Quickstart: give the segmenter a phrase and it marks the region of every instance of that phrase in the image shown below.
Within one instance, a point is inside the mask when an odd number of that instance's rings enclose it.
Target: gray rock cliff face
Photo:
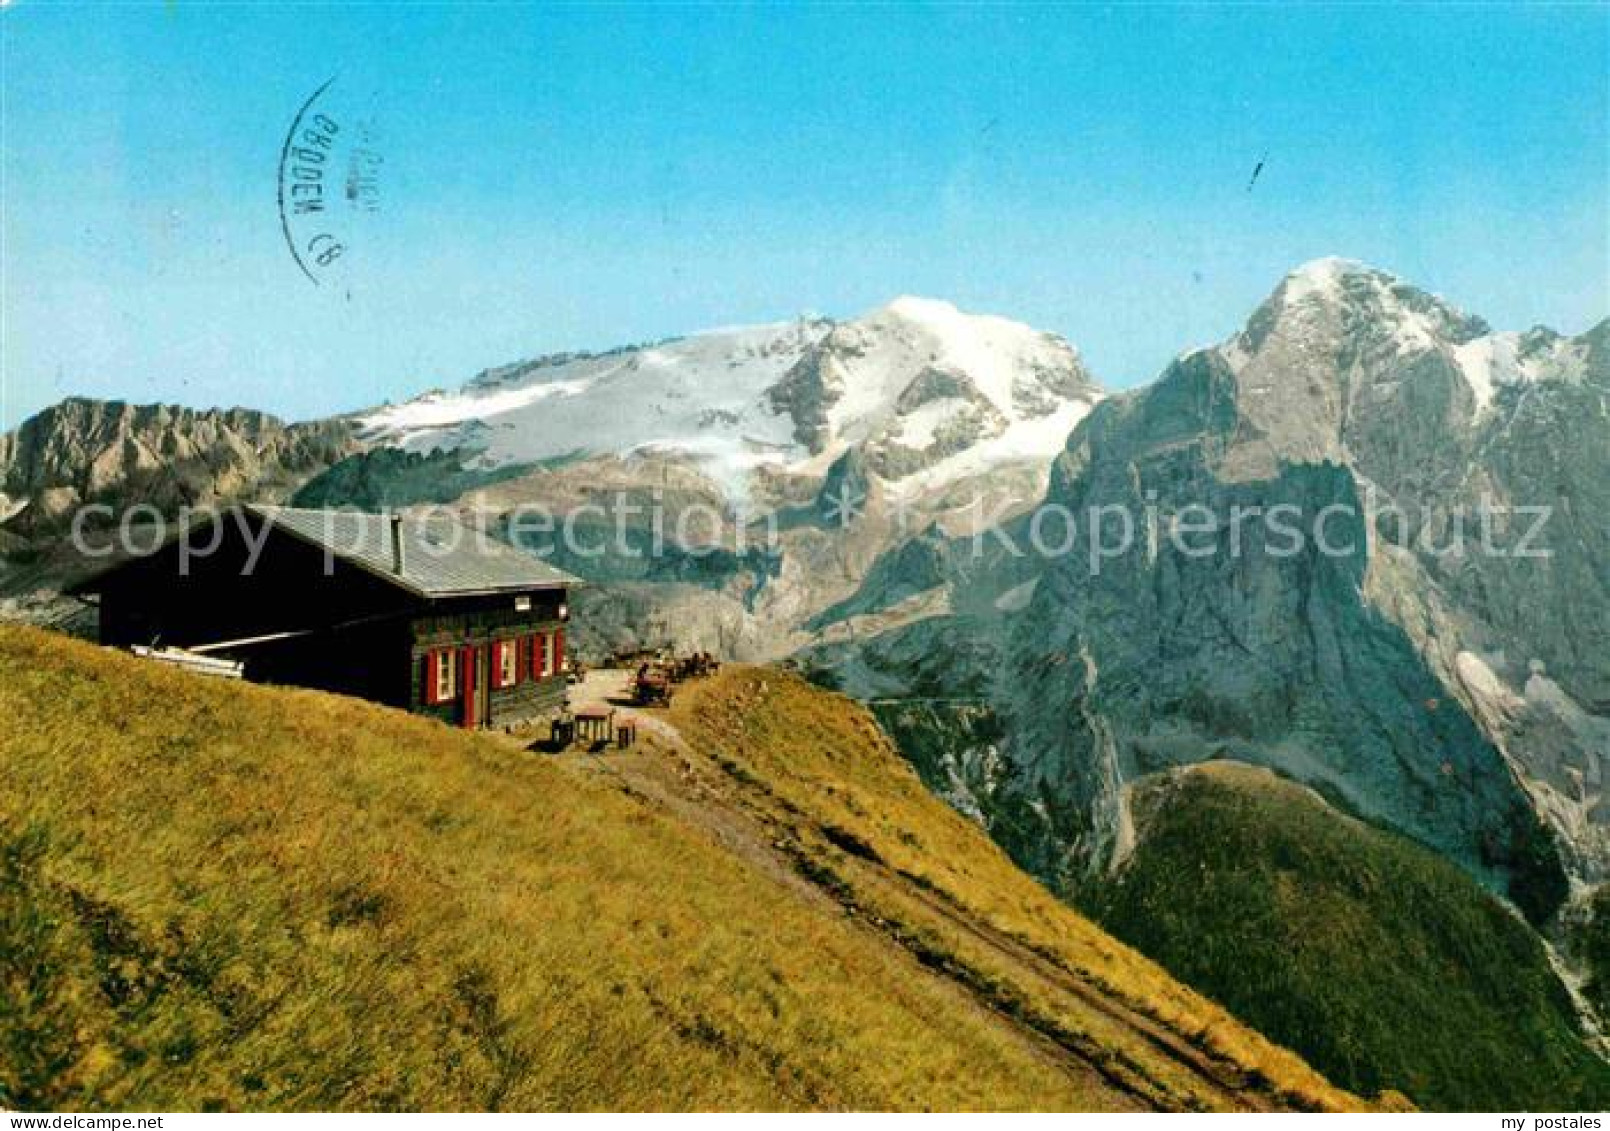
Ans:
[[[340,420],[288,425],[267,414],[246,409],[200,410],[162,405],[139,406],[72,397],[25,421],[15,432],[0,436],[0,490],[8,501],[7,529],[33,538],[62,530],[80,505],[103,502],[121,508],[147,503],[167,514],[177,507],[245,497],[276,499],[286,496],[302,482],[355,450],[349,426]]]
[[[1436,847],[1542,920],[1566,897],[1565,874],[1593,885],[1610,871],[1605,685],[1610,607],[1610,439],[1603,325],[1574,340],[1544,330],[1505,335],[1381,271],[1333,260],[1294,271],[1228,343],[1179,358],[1153,386],[1102,402],[1074,432],[1054,467],[1041,511],[1073,516],[1084,528],[1054,552],[984,553],[957,539],[938,555],[898,547],[868,573],[878,586],[844,604],[856,610],[899,588],[901,571],[943,572],[950,612],[855,645],[818,648],[810,661],[833,670],[847,689],[870,697],[940,700],[947,688],[978,688],[993,721],[980,726],[976,704],[883,710],[934,786],[985,822],[1021,861],[1068,891],[1127,851],[1125,783],[1160,769],[1224,756],[1265,765],[1318,788],[1337,803]],[[1131,515],[1137,530],[1122,553],[1114,553],[1116,513]],[[1022,519],[1006,532],[1021,545],[1030,529]],[[965,650],[943,646],[961,633],[973,643]],[[1189,517],[1190,538],[1168,536]]]
[[[75,516],[88,506],[110,509],[84,512],[83,535],[100,550],[113,540],[113,530],[126,515],[138,527],[172,519],[180,509],[244,499],[283,501],[303,482],[357,449],[350,426],[340,419],[288,425],[267,414],[245,409],[205,410],[70,398],[25,421],[16,431],[0,436],[0,618],[48,624],[72,633],[94,636],[93,613],[60,593],[63,585],[105,564],[104,557],[86,558],[71,536]],[[156,535],[140,533],[141,545]]]
[[[1324,451],[1345,467],[1371,501],[1370,558],[1363,591],[1368,602],[1409,634],[1428,667],[1507,759],[1518,780],[1559,837],[1572,873],[1597,883],[1610,871],[1603,775],[1609,753],[1596,720],[1605,714],[1610,638],[1610,382],[1606,323],[1573,340],[1544,329],[1503,334],[1382,272],[1337,261],[1322,261],[1295,273],[1219,353],[1232,367],[1247,432],[1258,438],[1227,451],[1219,474],[1234,479]],[[1538,735],[1572,733],[1568,751]]]

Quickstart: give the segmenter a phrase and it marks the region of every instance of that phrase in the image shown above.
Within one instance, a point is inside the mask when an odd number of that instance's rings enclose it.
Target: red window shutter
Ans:
[[[554,657],[554,669],[555,673],[563,671],[565,654],[565,633],[562,629],[555,632]]]
[[[429,705],[435,705],[438,701],[437,697],[438,679],[439,653],[433,651],[426,653],[424,666],[425,672],[424,702]]]
[[[527,674],[526,670],[527,652],[523,638],[517,638],[509,642],[509,646],[515,650],[515,680],[516,684],[523,682],[526,678]]]

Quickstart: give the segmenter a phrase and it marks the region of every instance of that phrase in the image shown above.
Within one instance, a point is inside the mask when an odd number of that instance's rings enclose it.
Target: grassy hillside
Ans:
[[[752,813],[797,868],[857,916],[914,954],[928,968],[942,971],[987,1004],[1064,1048],[1094,1060],[1106,1073],[1159,1106],[1210,1107],[1247,1104],[1319,1108],[1355,1106],[1357,1101],[1331,1087],[1296,1057],[1258,1035],[1075,912],[1015,866],[979,827],[935,799],[864,707],[772,668],[735,670],[678,698],[671,715],[693,774],[712,766],[731,791],[732,803]]]
[[[1422,1107],[1477,1110],[1604,1108],[1610,1105],[1610,1068],[1580,1041],[1570,1005],[1534,934],[1456,867],[1411,842],[1341,815],[1312,793],[1262,770],[1229,763],[1213,763],[1142,782],[1132,797],[1140,845],[1110,884],[1093,895],[1090,906],[1104,925],[1269,1035],[1302,1053],[1339,1083],[1367,1093],[1397,1088]]]
[[[0,1107],[309,1108],[1082,1107],[1348,1105],[1353,1101],[1040,893],[973,830],[925,795],[862,712],[790,681],[786,701],[755,697],[770,675],[727,674],[677,704],[686,739],[661,726],[629,756],[553,758],[340,697],[208,681],[32,630],[0,629],[0,1103]],[[947,903],[952,886],[992,921],[972,924]],[[1030,979],[1077,968],[1080,996]],[[880,881],[873,858],[892,860],[922,883]],[[1157,1022],[1092,988],[1109,980]],[[1003,950],[996,928],[1022,933],[1021,954]],[[794,806],[795,833],[776,825],[775,805]],[[901,906],[905,920],[868,914],[880,902]]]

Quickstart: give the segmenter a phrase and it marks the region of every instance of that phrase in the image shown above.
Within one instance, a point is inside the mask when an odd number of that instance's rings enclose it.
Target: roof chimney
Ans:
[[[402,536],[402,516],[394,511],[389,515],[392,547],[392,569],[394,574],[401,576],[404,571],[404,554]]]

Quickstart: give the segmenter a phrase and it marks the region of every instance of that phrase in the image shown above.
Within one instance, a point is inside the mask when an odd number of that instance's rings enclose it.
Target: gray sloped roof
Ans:
[[[403,516],[396,526],[402,542],[402,572],[394,570],[393,520],[391,515],[338,510],[307,509],[251,504],[246,509],[277,529],[329,551],[333,555],[420,596],[431,598],[581,586],[581,580],[544,562],[484,530],[476,530],[447,515]]]

